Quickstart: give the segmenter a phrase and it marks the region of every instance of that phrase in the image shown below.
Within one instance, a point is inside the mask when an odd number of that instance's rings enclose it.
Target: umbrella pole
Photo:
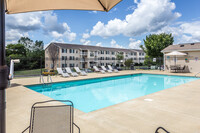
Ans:
[[[6,109],[6,100],[5,95],[6,91],[5,90],[7,87],[8,81],[7,76],[8,78],[8,69],[5,62],[5,13],[4,0],[0,0],[0,133],[5,133],[6,131],[6,126],[5,122],[6,118],[5,116],[6,112],[5,107]]]

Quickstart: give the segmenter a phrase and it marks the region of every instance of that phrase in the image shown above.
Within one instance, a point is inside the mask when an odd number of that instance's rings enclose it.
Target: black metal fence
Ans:
[[[71,67],[73,71],[73,67],[77,66],[82,69],[84,68],[80,65],[87,62],[88,64],[89,65],[85,68],[83,69],[89,69],[90,67],[90,72],[92,72],[93,71],[92,66],[96,66],[99,67],[103,65],[104,66],[112,65],[115,68],[122,70],[130,70],[141,69],[145,70],[156,69],[163,69],[163,58],[132,58],[128,59],[118,60],[111,58],[64,58],[57,58],[55,62],[59,61],[61,65],[61,66],[58,67]],[[53,62],[51,59],[47,58],[46,59],[42,58],[28,58],[21,57],[17,58],[14,59],[20,59],[20,63],[15,63],[14,66],[14,73],[15,77],[23,77],[36,76],[40,76],[44,71],[47,64],[52,64]],[[7,58],[7,64],[10,68],[10,61],[14,58]],[[55,66],[57,66],[56,62],[54,65]],[[71,64],[77,64],[75,65],[69,65]],[[49,67],[48,67],[48,69],[53,69]],[[54,67],[55,70],[56,67]]]

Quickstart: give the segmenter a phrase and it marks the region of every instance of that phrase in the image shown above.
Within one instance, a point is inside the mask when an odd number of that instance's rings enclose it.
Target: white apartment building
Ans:
[[[57,47],[58,55],[56,62],[54,64],[54,70],[58,67],[71,67],[90,68],[95,65],[96,66],[100,66],[115,65],[119,64],[119,62],[116,58],[117,53],[123,53],[124,59],[125,60],[120,61],[120,64],[122,64],[128,59],[132,59],[134,63],[143,63],[144,61],[145,53],[141,50],[135,49],[131,49],[113,48],[96,46],[82,45],[75,44],[55,43],[51,43],[45,50],[45,68],[48,69],[52,69],[53,66],[52,61],[49,54],[49,48],[53,45]]]

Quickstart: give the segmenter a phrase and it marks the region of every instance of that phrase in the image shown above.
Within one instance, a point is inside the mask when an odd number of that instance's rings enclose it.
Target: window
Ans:
[[[62,56],[62,60],[64,60],[64,58],[66,57]]]
[[[65,66],[65,64],[62,64],[62,68],[66,67]]]
[[[101,54],[104,54],[104,51],[101,51]]]
[[[136,56],[137,54],[135,51],[134,55]]]
[[[70,53],[74,53],[76,51],[74,49],[70,49]]]
[[[110,54],[110,52],[108,51],[106,51],[106,54]]]
[[[78,50],[76,50],[76,53],[78,53]]]
[[[70,67],[74,67],[74,64],[70,64]]]
[[[116,52],[112,52],[112,55],[116,54],[114,53]]]
[[[75,57],[74,56],[70,56],[70,59],[68,60],[75,60]]]
[[[67,49],[62,49],[62,53],[67,53]]]
[[[134,60],[137,60],[135,57]]]
[[[66,52],[65,51],[65,49],[62,49],[62,53]]]

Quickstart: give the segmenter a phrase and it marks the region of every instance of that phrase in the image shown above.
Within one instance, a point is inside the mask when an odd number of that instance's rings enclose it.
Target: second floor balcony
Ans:
[[[87,56],[88,54],[88,52],[80,52],[80,55],[84,55]]]

